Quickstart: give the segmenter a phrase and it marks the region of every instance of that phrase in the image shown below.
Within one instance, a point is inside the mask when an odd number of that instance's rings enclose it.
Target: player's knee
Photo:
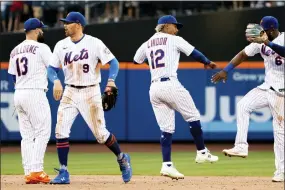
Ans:
[[[160,130],[163,132],[169,133],[172,134],[175,132],[175,127],[173,126],[160,126]]]
[[[109,131],[108,133],[99,133],[96,135],[95,136],[96,139],[99,144],[104,144],[107,140],[110,135]]]
[[[237,112],[242,112],[250,110],[248,108],[248,102],[246,102],[242,100],[238,102],[237,105]]]
[[[60,139],[69,138],[69,134],[62,133],[58,132],[57,131],[55,135],[56,139]]]

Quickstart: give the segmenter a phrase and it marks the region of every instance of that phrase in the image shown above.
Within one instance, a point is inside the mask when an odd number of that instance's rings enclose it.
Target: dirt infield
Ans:
[[[126,185],[122,181],[121,176],[101,176],[97,175],[79,176],[72,175],[71,180],[72,184],[68,185],[43,185],[45,184],[37,185],[28,185],[24,184],[23,176],[11,175],[1,176],[1,188],[6,190],[28,189],[43,190],[50,189],[54,190],[58,189],[61,190],[65,189],[72,190],[82,189],[91,190],[121,190],[119,189],[128,190],[178,190],[182,189],[201,190],[279,190],[284,189],[284,183],[275,183],[271,182],[271,177],[238,177],[234,176],[226,177],[196,177],[186,176],[185,179],[178,181],[159,176],[133,176],[132,181]],[[160,152],[160,146],[158,142],[154,144],[121,144],[122,150],[126,152]],[[70,151],[75,152],[110,152],[105,146],[97,144],[75,144],[71,143]],[[176,152],[183,151],[195,152],[196,149],[192,142],[191,144],[174,144],[172,150]],[[250,151],[274,150],[272,144],[252,144],[250,147]],[[221,151],[226,148],[231,148],[233,144],[211,144],[207,147],[212,151]],[[10,152],[20,152],[20,146],[1,146],[1,153]],[[56,152],[56,148],[55,145],[49,145],[47,151],[50,152]]]
[[[36,189],[45,190],[49,189],[56,190],[62,190],[66,189],[71,190],[83,189],[90,190],[158,190],[179,190],[183,189],[192,190],[279,190],[284,189],[284,183],[275,183],[271,182],[269,177],[186,177],[185,179],[176,181],[168,178],[157,176],[158,177],[146,176],[134,176],[131,182],[127,184],[123,183],[120,176],[71,176],[71,180],[72,184],[68,185],[43,185],[26,185],[23,180],[23,176],[2,176],[1,181],[1,188],[6,190],[29,189]]]
[[[134,144],[120,144],[121,148],[124,152],[160,152],[161,148],[159,143],[151,143],[145,144],[141,143],[138,143]],[[86,144],[70,143],[70,151],[73,152],[106,152],[110,152],[110,150],[103,145],[97,144]],[[187,151],[192,152],[196,152],[196,148],[194,144],[193,143],[185,144],[176,143],[172,145],[172,151],[177,152],[185,152]],[[273,152],[273,144],[251,144],[249,147],[249,151],[265,151],[272,150]],[[212,151],[216,151],[220,152],[224,149],[232,148],[234,144],[210,144],[206,147]],[[20,145],[11,145],[13,146],[6,145],[2,145],[1,150],[2,153],[9,152],[20,152]],[[49,145],[47,149],[48,152],[56,152],[56,146],[54,145]]]

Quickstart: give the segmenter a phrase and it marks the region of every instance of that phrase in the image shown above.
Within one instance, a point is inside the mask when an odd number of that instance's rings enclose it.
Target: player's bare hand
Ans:
[[[108,80],[108,82],[104,92],[111,92],[111,87],[116,87],[116,85],[114,81],[110,80]]]
[[[224,83],[226,82],[227,78],[227,72],[223,70],[221,70],[221,71],[217,73],[212,76],[211,82],[216,84],[217,83],[222,80]]]
[[[205,69],[211,68],[209,69],[215,69],[217,67],[216,63],[212,62],[209,63],[211,64],[205,65],[204,66]]]
[[[63,88],[61,84],[60,80],[55,80],[54,83],[53,91],[53,95],[55,100],[58,101],[60,100],[63,92]]]

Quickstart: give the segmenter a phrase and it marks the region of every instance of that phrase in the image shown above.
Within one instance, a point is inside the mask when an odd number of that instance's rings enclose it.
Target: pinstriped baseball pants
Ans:
[[[284,96],[278,94],[274,91],[269,89],[265,90],[258,88],[254,88],[249,92],[238,102],[237,109],[237,133],[235,142],[235,146],[245,150],[248,150],[247,136],[248,132],[250,114],[254,111],[261,108],[268,107],[270,108],[273,119],[274,146],[275,159],[276,173],[284,173]]]
[[[149,93],[150,95],[150,99],[154,112],[156,119],[161,131],[170,133],[174,133],[175,129],[175,110],[179,112],[183,116],[184,120],[188,122],[200,120],[200,114],[196,107],[192,98],[190,94],[184,87],[177,79],[171,78],[171,80],[162,82],[158,81],[151,84]]]
[[[31,172],[36,172],[43,171],[44,154],[45,154],[47,144],[50,138],[51,130],[51,113],[50,108],[46,94],[43,89],[16,89],[14,97],[14,101],[16,109],[18,116],[20,133],[22,138],[21,143],[22,164],[23,164],[25,175],[27,175]]]
[[[98,85],[81,89],[79,89],[66,85],[58,110],[57,118],[56,131],[56,138],[61,139],[69,137],[70,131],[73,123],[77,115],[80,113],[99,143],[105,143],[110,134],[106,128],[103,108],[102,105],[101,93],[100,86]]]

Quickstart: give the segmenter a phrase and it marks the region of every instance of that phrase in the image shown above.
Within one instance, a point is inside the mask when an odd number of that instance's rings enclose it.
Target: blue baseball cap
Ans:
[[[177,22],[176,18],[174,16],[170,15],[167,15],[160,17],[158,21],[158,24],[175,24],[177,27],[177,29],[181,29],[183,26],[183,24]]]
[[[77,12],[70,12],[65,19],[61,19],[59,20],[67,23],[79,23],[83,26],[87,25],[86,24],[86,21],[84,16],[81,13]]]
[[[44,23],[39,20],[40,19],[35,18],[32,18],[28,19],[26,22],[25,20],[24,27],[24,31],[27,32],[31,30],[33,30],[39,28],[46,28],[47,26],[43,24]]]
[[[262,18],[260,22],[260,24],[264,30],[274,29],[278,29],[279,26],[278,21],[275,17],[271,16],[266,16]]]

